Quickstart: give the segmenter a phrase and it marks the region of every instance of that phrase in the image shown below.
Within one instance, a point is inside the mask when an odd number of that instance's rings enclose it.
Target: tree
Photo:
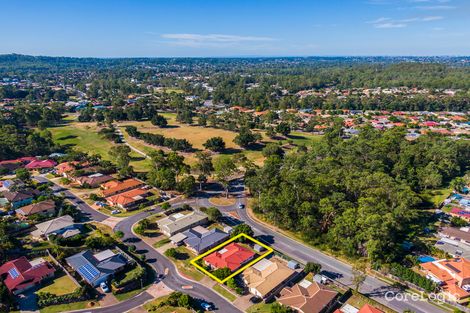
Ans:
[[[360,267],[353,267],[352,274],[353,274],[353,278],[352,281],[355,287],[355,291],[358,293],[360,288],[365,281],[367,276],[362,270],[364,269]]]
[[[195,178],[191,175],[186,175],[177,185],[177,190],[183,193],[188,196],[192,195],[193,194],[195,190],[196,182]]]
[[[261,139],[261,135],[258,133],[254,133],[248,128],[244,127],[239,130],[239,134],[234,138],[234,143],[242,147],[247,147],[255,143],[259,140]]]
[[[170,258],[177,259],[178,255],[178,252],[176,248],[170,248],[168,249],[164,252],[165,256],[169,257]]]
[[[254,236],[254,232],[250,226],[244,223],[242,224],[240,224],[234,227],[230,235],[232,238],[242,233],[243,233],[249,236]]]
[[[214,169],[211,156],[207,153],[203,152],[197,152],[196,155],[197,160],[198,160],[195,166],[196,171],[200,174],[197,180],[200,184],[200,185],[199,189],[202,190],[202,183],[206,182],[207,181],[207,177],[211,175],[211,174]]]
[[[276,127],[276,132],[277,132],[285,136],[286,136],[291,132],[291,128],[288,123],[284,122],[280,122]]]
[[[226,193],[226,197],[228,197],[229,189],[229,179],[236,173],[237,169],[237,168],[233,160],[233,159],[228,156],[222,156],[215,160],[214,164],[215,176],[217,180],[224,188]]]
[[[231,275],[231,270],[227,267],[223,267],[225,268],[220,268],[213,271],[212,274],[218,278],[222,280]]]
[[[455,227],[463,227],[468,225],[468,222],[465,220],[457,216],[452,216],[450,220],[451,225]]]
[[[125,145],[118,145],[112,147],[109,152],[109,155],[116,161],[117,167],[119,171],[120,176],[124,177],[131,176],[133,173],[133,168],[129,165],[131,158],[129,154],[130,154],[131,150],[129,146]]]
[[[205,212],[208,216],[209,221],[213,222],[217,222],[222,216],[222,212],[221,214],[220,210],[215,207],[210,207],[206,209]]]
[[[269,143],[263,148],[262,152],[263,156],[267,158],[271,156],[277,156],[281,157],[284,155],[284,151],[281,146],[277,143]]]
[[[451,186],[456,192],[463,193],[464,189],[466,186],[466,182],[464,178],[460,177],[457,177],[453,179],[450,184]]]
[[[322,267],[321,264],[316,263],[312,262],[308,262],[305,266],[304,271],[305,273],[309,273],[318,274],[321,270]]]
[[[24,168],[20,168],[15,171],[16,178],[17,178],[22,181],[27,182],[31,180],[31,174],[28,170]]]
[[[121,231],[119,230],[115,232],[115,234],[116,238],[121,239],[124,237],[124,233]]]
[[[152,117],[151,122],[152,124],[161,128],[163,128],[167,126],[168,124],[167,120],[161,115],[157,114],[156,114]]]
[[[242,295],[244,294],[244,289],[238,285],[238,284],[234,277],[231,278],[226,281],[226,285],[237,293],[237,294]]]
[[[218,137],[213,137],[208,139],[203,145],[206,149],[216,152],[219,152],[224,150],[226,145],[222,137],[216,136]]]

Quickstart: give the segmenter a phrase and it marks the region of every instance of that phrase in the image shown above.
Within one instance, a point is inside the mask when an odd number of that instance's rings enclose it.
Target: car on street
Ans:
[[[200,304],[201,308],[205,311],[212,311],[214,308],[213,304],[205,302],[206,301],[202,301]]]
[[[243,204],[239,204],[238,207],[240,209],[244,209],[245,207],[245,205]]]

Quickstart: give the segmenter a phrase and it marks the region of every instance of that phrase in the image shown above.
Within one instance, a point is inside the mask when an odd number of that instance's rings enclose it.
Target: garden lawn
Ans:
[[[46,286],[38,290],[37,293],[42,292],[47,292],[56,295],[63,295],[68,294],[73,292],[78,288],[75,284],[67,275],[63,274],[62,276],[56,278],[52,281]]]
[[[250,307],[245,311],[248,313],[269,313],[273,312],[271,310],[273,303],[268,303],[261,302]]]
[[[40,309],[40,313],[59,313],[63,312],[70,311],[85,309],[87,308],[90,301],[81,301],[83,302],[78,302],[66,304],[56,305],[50,306]],[[99,306],[96,303],[94,307],[95,307]]]
[[[203,279],[205,275],[199,271],[191,264],[190,265],[190,260],[191,260],[196,257],[193,253],[186,248],[184,247],[177,247],[176,249],[179,253],[180,254],[185,255],[187,256],[183,259],[175,260],[177,259],[170,258],[172,261],[177,267],[180,272],[185,275],[197,281],[199,281]]]
[[[235,301],[237,298],[237,296],[233,294],[233,293],[229,291],[225,288],[218,284],[214,285],[213,289],[231,302]]]

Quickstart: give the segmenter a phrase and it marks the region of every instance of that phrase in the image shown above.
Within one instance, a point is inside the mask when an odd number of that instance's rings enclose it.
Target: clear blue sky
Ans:
[[[293,56],[318,55],[470,55],[470,0],[235,0],[126,0],[59,0],[0,0],[0,54],[15,53],[38,55],[116,57],[151,56]]]

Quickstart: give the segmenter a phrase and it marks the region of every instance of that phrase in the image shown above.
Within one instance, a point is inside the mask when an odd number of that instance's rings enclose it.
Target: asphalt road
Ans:
[[[351,265],[350,265],[283,235],[275,230],[257,222],[250,218],[245,209],[238,208],[240,204],[246,205],[243,182],[240,180],[234,182],[231,188],[231,194],[236,196],[237,200],[234,205],[226,206],[217,206],[221,211],[225,213],[236,211],[241,220],[252,227],[257,237],[275,249],[303,263],[310,261],[318,263],[322,265],[322,274],[338,281],[345,285],[353,287],[352,282],[353,275]],[[447,312],[426,301],[413,301],[410,296],[408,300],[399,301],[397,300],[387,300],[384,295],[388,292],[395,294],[404,295],[399,290],[380,280],[371,276],[367,276],[366,280],[361,288],[361,292],[367,295],[377,301],[399,312],[402,312],[408,309],[417,313],[436,313]],[[196,206],[214,206],[205,196],[197,199],[192,204]]]
[[[322,264],[322,274],[350,286],[353,278],[351,266],[321,252],[283,235],[273,229],[258,223],[249,217],[245,209],[239,209],[240,204],[246,205],[243,182],[239,179],[232,184],[231,193],[237,197],[236,205],[218,207],[224,213],[236,211],[241,220],[251,226],[256,236],[277,250],[290,256],[304,263],[311,261]],[[210,289],[202,285],[188,280],[178,275],[176,268],[172,262],[135,236],[131,230],[133,224],[146,217],[157,212],[153,212],[141,212],[120,222],[115,229],[123,231],[124,235],[123,239],[126,243],[135,245],[138,252],[145,254],[147,261],[159,274],[164,273],[167,268],[169,273],[163,278],[163,282],[172,289],[182,291],[198,298],[214,303],[219,312],[241,312],[229,302]],[[410,297],[402,301],[385,299],[385,294],[389,292],[402,295],[400,291],[385,283],[368,275],[366,280],[361,288],[361,292],[398,312],[402,312],[408,309],[418,313],[440,313],[445,311],[426,301],[413,301]],[[95,309],[91,311],[105,313],[124,312],[141,305],[152,298],[147,292],[143,293],[113,306]],[[74,204],[92,220],[101,221],[105,220],[108,216],[94,210],[68,190],[64,190],[54,183],[53,189],[57,192],[62,192],[67,196],[68,200]],[[188,202],[195,206],[214,206],[207,199],[217,191]],[[194,289],[183,289],[182,286],[192,285]],[[50,181],[43,177],[37,176],[37,180]],[[92,310],[82,310],[81,312],[87,312]]]
[[[157,208],[152,211],[145,211],[129,217],[125,219],[116,225],[115,230],[121,230],[124,234],[123,241],[127,244],[135,245],[137,253],[141,254],[145,254],[147,263],[151,265],[158,274],[163,274],[167,268],[167,274],[162,280],[171,289],[184,292],[196,298],[201,299],[214,304],[215,311],[231,313],[241,313],[232,303],[205,286],[195,282],[185,279],[179,275],[173,263],[164,256],[159,253],[132,233],[132,226],[137,222],[152,214],[158,213]],[[38,181],[54,183],[52,189],[57,193],[63,193],[69,201],[78,207],[88,219],[100,222],[108,218],[108,216],[95,210],[71,192],[63,188],[44,177],[40,176],[35,177]],[[118,304],[101,308],[81,310],[76,312],[86,312],[115,313],[125,312],[137,307],[154,298],[149,294],[144,292],[132,298]],[[193,289],[183,289],[182,286],[193,286]]]
[[[157,273],[163,274],[167,268],[167,275],[163,278],[163,282],[171,289],[184,292],[196,298],[205,300],[214,304],[216,308],[215,311],[231,313],[239,313],[241,311],[232,305],[232,304],[209,288],[201,284],[185,279],[179,275],[174,264],[168,259],[146,243],[135,236],[131,230],[133,225],[147,216],[158,212],[156,209],[151,212],[142,212],[126,219],[116,225],[115,230],[120,230],[126,235],[121,239],[127,244],[132,244],[136,246],[138,253],[145,254],[148,265],[149,264],[154,268]],[[182,286],[193,286],[193,289],[183,289]]]

